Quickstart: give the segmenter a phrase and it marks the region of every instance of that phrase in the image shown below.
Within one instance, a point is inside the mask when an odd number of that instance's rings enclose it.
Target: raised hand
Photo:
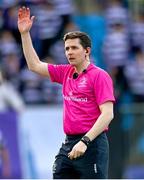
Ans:
[[[30,9],[25,7],[23,7],[19,9],[18,14],[18,28],[20,33],[23,34],[29,32],[32,26],[34,18],[34,16],[30,17]]]

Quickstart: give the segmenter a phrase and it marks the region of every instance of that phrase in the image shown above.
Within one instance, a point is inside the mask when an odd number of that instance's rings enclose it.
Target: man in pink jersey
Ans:
[[[23,50],[29,69],[41,75],[50,77],[51,81],[59,83],[63,85],[63,90],[62,90],[64,102],[63,121],[64,131],[66,135],[65,143],[63,143],[57,156],[53,168],[53,179],[87,179],[108,178],[108,162],[109,152],[108,141],[106,136],[106,132],[109,124],[113,118],[113,103],[115,100],[113,93],[113,87],[111,78],[107,73],[90,62],[91,41],[88,35],[82,32],[76,31],[67,33],[64,37],[65,54],[69,63],[68,65],[56,65],[48,64],[39,60],[39,58],[34,50],[29,32],[33,24],[34,16],[30,17],[30,12],[29,8],[23,7],[19,9],[18,16],[18,28],[21,34]]]

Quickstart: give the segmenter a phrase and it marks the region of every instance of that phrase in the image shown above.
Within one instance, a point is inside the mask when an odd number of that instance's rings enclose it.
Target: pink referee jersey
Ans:
[[[62,84],[63,86],[63,90],[62,90],[64,102],[63,116],[63,120],[64,132],[68,135],[73,135],[85,133],[89,131],[92,127],[96,121],[100,114],[100,112],[99,105],[100,105],[108,101],[110,101],[114,102],[115,100],[113,90],[113,86],[112,81],[110,77],[107,72],[98,67],[93,64],[89,65],[85,72],[80,73],[78,77],[75,79],[73,79],[73,74],[75,71],[74,67],[70,65],[55,65],[49,64],[48,66],[48,70],[50,74],[50,78],[52,82],[56,82]]]

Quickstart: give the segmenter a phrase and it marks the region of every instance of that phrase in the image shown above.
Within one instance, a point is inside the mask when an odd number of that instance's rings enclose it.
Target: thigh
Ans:
[[[102,134],[92,142],[83,156],[73,161],[74,166],[76,169],[80,174],[80,178],[85,179],[103,179],[108,178],[108,164],[109,148],[107,138],[105,134]]]
[[[55,161],[53,165],[53,179],[79,179],[79,177],[76,171],[73,169],[71,161],[68,157],[60,155],[57,155]]]

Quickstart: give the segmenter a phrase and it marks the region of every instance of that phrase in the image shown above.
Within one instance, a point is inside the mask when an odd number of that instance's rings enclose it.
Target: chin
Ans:
[[[74,66],[77,64],[74,62],[70,62],[68,63]]]

